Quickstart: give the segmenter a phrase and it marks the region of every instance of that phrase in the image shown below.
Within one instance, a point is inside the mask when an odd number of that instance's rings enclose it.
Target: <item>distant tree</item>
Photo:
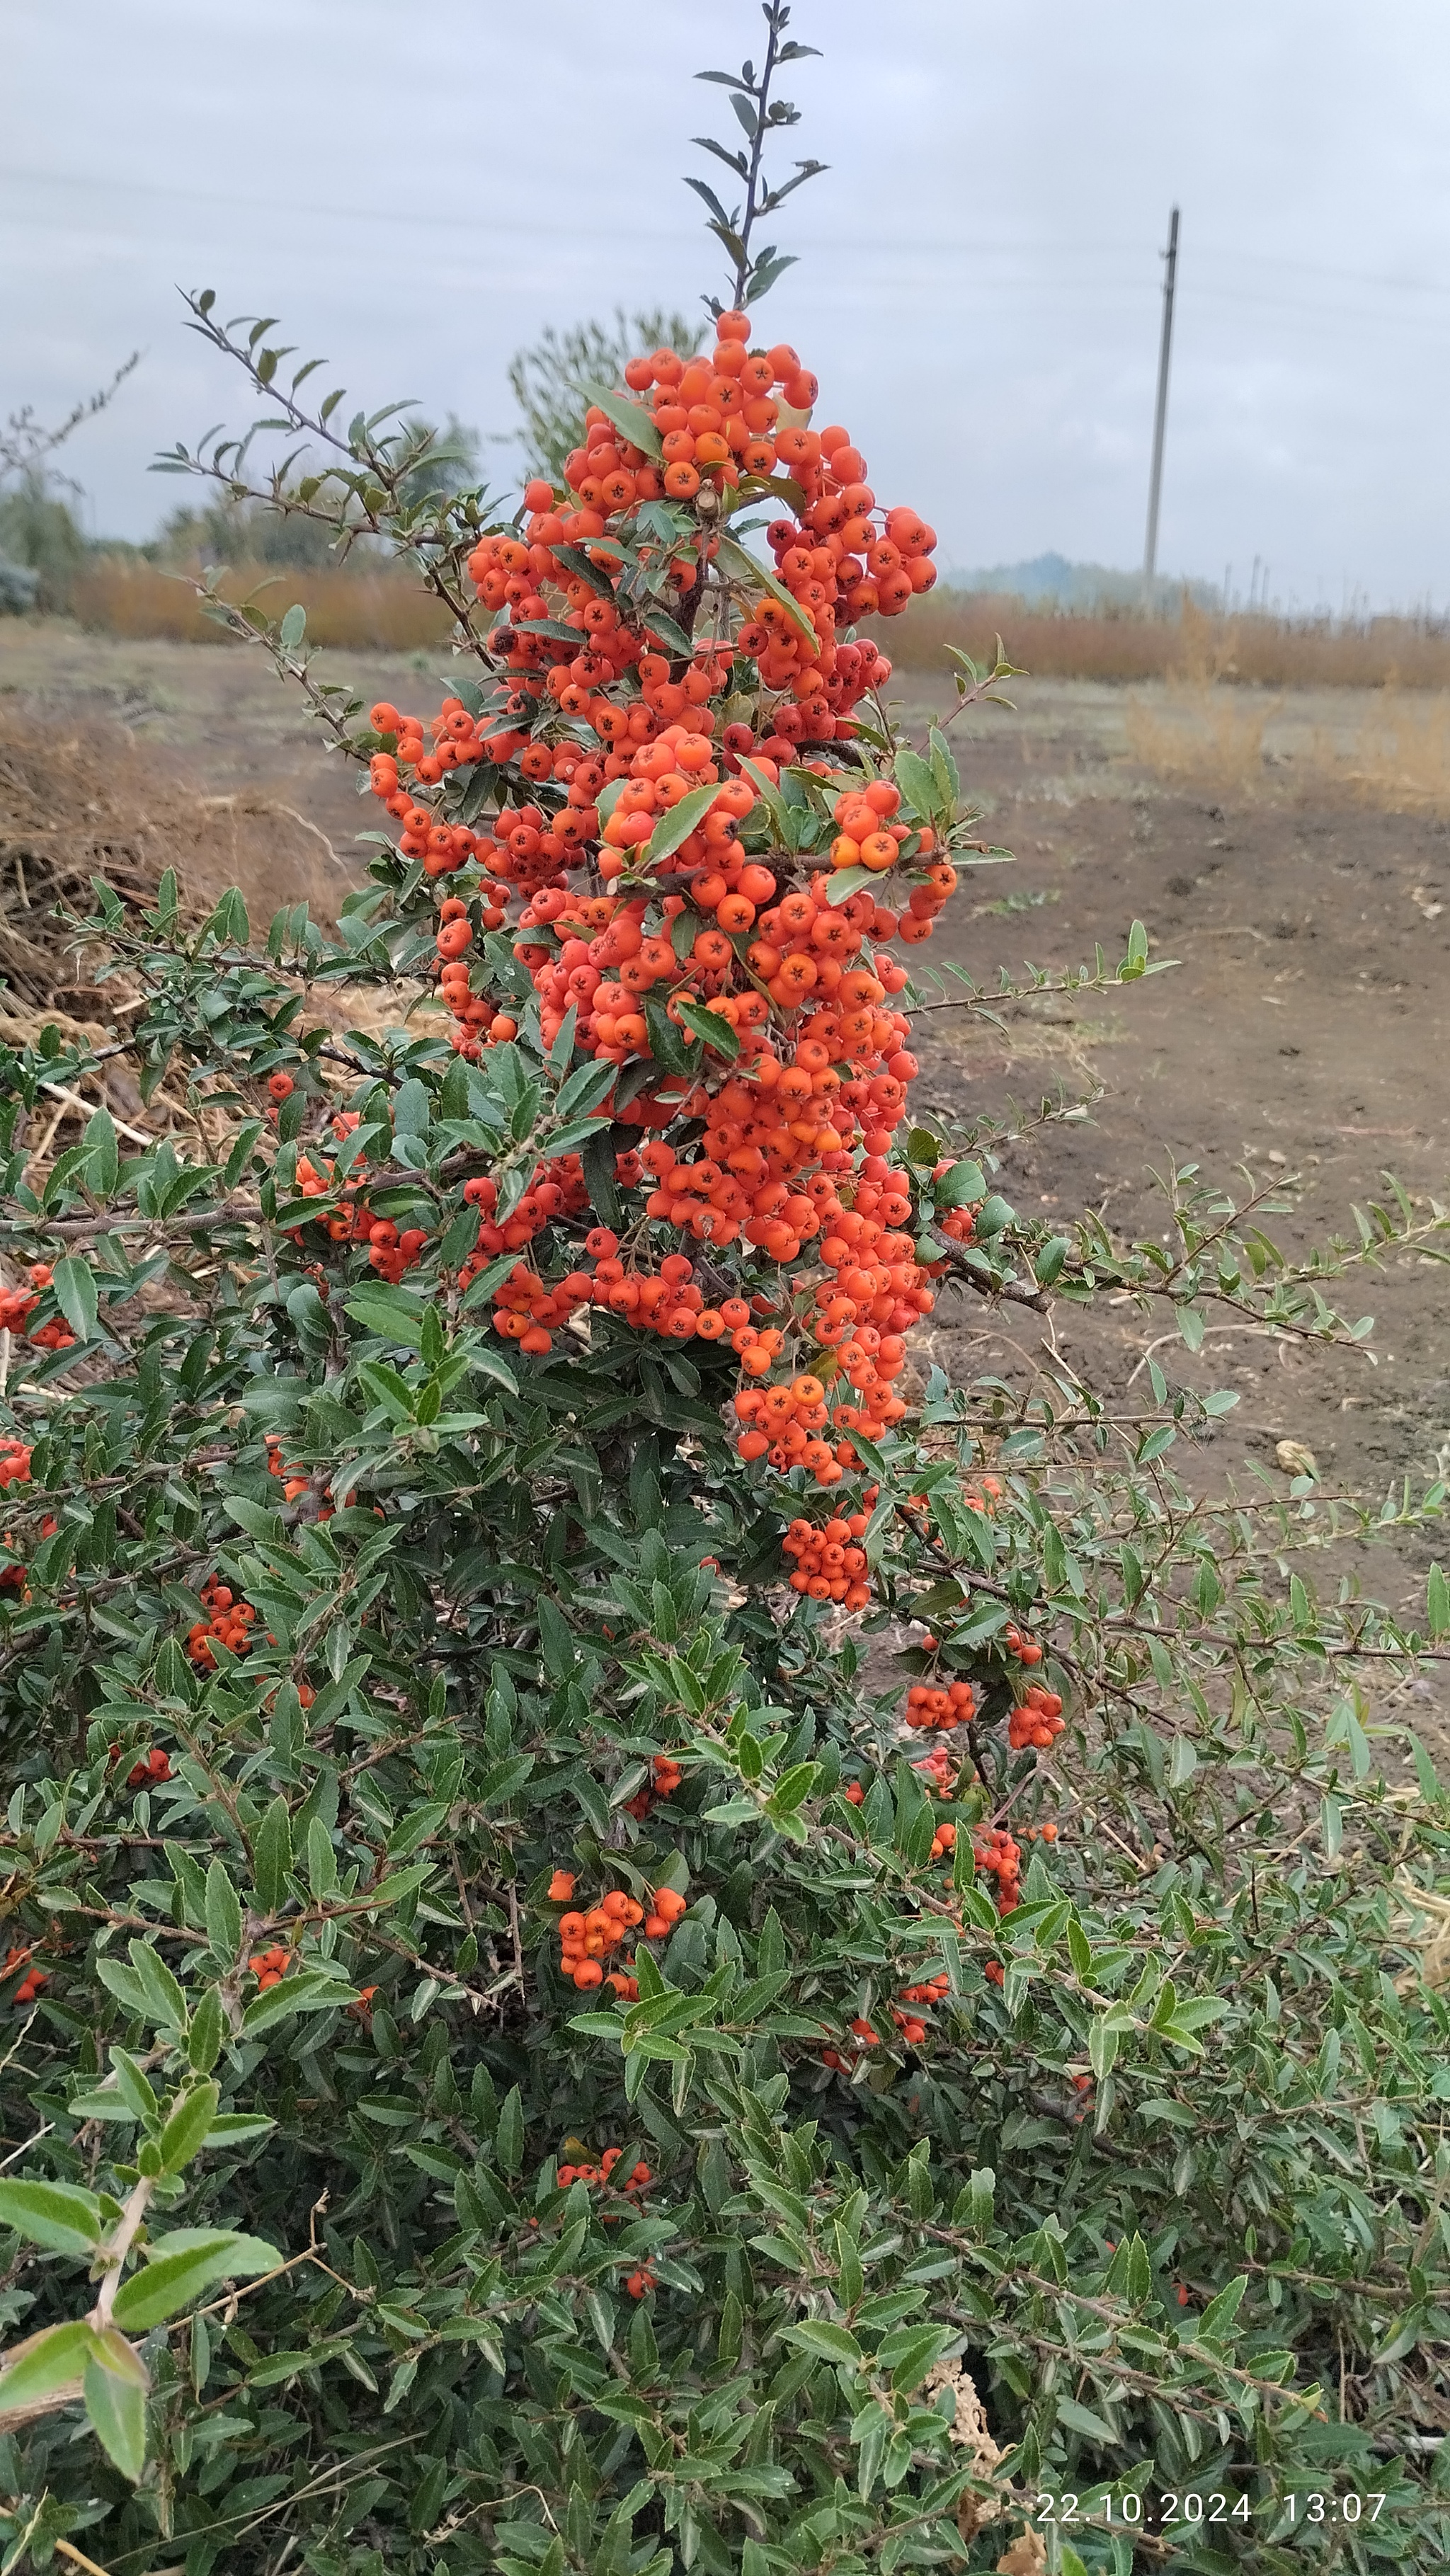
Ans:
[[[684,354],[693,354],[701,343],[702,327],[675,313],[653,308],[630,316],[617,307],[613,327],[590,321],[560,332],[548,327],[538,342],[517,352],[507,373],[521,416],[521,429],[516,433],[528,470],[559,479],[566,456],[584,441],[584,418],[593,385],[614,385],[627,359],[642,350],[666,345]]]
[[[70,413],[52,428],[40,423],[29,405],[9,414],[0,430],[0,610],[32,606],[57,612],[68,606],[72,583],[86,552],[86,541],[72,507],[82,488],[71,477],[56,473],[51,460],[78,427],[104,410],[140,360],[135,351],[105,386],[75,404]]]
[[[261,564],[317,569],[336,562],[335,544],[327,531],[305,517],[285,514],[263,504],[237,503],[223,496],[201,509],[182,509],[169,514],[149,551],[163,563]]]

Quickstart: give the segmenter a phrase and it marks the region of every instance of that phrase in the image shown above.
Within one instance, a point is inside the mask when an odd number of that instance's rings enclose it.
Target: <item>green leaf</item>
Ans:
[[[219,2102],[219,2087],[215,2081],[204,2081],[180,2096],[167,2121],[159,2142],[163,2170],[169,2173],[179,2172],[198,2153],[205,2142]]]
[[[308,1824],[306,1836],[307,1867],[309,1888],[314,1898],[320,1902],[332,1892],[337,1882],[336,1855],[330,1834],[320,1815],[314,1815]]]
[[[485,1343],[468,1352],[468,1365],[471,1373],[488,1379],[503,1386],[511,1394],[518,1395],[520,1390],[516,1373],[502,1354]]]
[[[1103,2081],[1111,2070],[1117,2055],[1120,2032],[1119,2026],[1110,2014],[1094,2019],[1089,2032],[1089,2060],[1094,2075],[1099,2082]]]
[[[928,737],[931,762],[944,810],[954,815],[961,793],[958,766],[952,751],[940,730],[933,726]]]
[[[1427,1613],[1429,1632],[1432,1638],[1438,1640],[1450,1633],[1450,1587],[1440,1566],[1436,1564],[1430,1567],[1427,1582]]]
[[[319,1971],[303,1971],[286,1974],[278,1983],[258,1993],[244,2010],[242,2025],[243,2035],[248,2037],[295,2013],[345,2007],[358,1999],[349,1984]]]
[[[209,1943],[215,1955],[229,1966],[235,1963],[241,1947],[243,1918],[240,1900],[224,1865],[219,1858],[209,1864],[206,1881],[206,1925]]]
[[[729,1062],[739,1055],[741,1042],[737,1033],[731,1024],[702,1003],[682,994],[674,1004],[680,1020],[713,1051]]]
[[[257,1894],[261,1910],[270,1915],[275,1914],[284,1903],[292,1864],[291,1822],[287,1798],[279,1794],[269,1805],[253,1840],[253,1864]]]
[[[586,384],[582,389],[589,403],[596,405],[603,411],[628,442],[653,459],[658,460],[662,457],[662,438],[649,412],[625,395]]]
[[[83,2374],[83,2393],[86,2415],[95,2434],[115,2467],[133,2484],[138,2483],[144,2471],[146,2450],[146,2389],[120,2376],[95,2358],[88,2363]]]
[[[0,2224],[53,2252],[90,2255],[104,2239],[105,2227],[100,2202],[92,2193],[66,2183],[0,2178]]]
[[[367,1330],[392,1342],[416,1349],[421,1349],[423,1326],[423,1309],[405,1292],[380,1286],[361,1288],[345,1300],[345,1312]]]
[[[188,2016],[183,1992],[175,1976],[150,1942],[137,1939],[127,1945],[132,1967],[145,1994],[147,2014],[160,2028],[184,2034],[188,2025]]]
[[[1215,2296],[1203,2313],[1198,2330],[1199,2340],[1227,2339],[1231,2335],[1238,2310],[1249,2284],[1249,2275],[1239,2275]]]
[[[553,1104],[554,1114],[563,1120],[595,1110],[612,1089],[618,1077],[618,1068],[610,1062],[586,1062],[574,1070],[562,1084]]]
[[[1065,2425],[1095,2442],[1111,2446],[1119,2440],[1113,2429],[1101,2415],[1072,2399],[1058,2395],[1055,2401],[1057,2418]]]
[[[220,2053],[225,2034],[225,2023],[219,1990],[214,1986],[206,1989],[192,2016],[187,2045],[188,2060],[193,2070],[202,2075],[209,2074]]]
[[[522,2169],[524,2142],[524,2118],[520,2089],[516,2084],[510,2091],[501,2108],[495,2135],[495,2144],[500,2163],[505,2173],[515,2177]]]
[[[79,1342],[86,1343],[92,1339],[96,1329],[98,1306],[96,1282],[89,1264],[73,1256],[67,1256],[55,1265],[52,1283],[64,1317]]]
[[[858,2368],[864,2366],[865,2356],[858,2342],[847,2330],[823,2320],[808,2320],[784,2330],[784,2338],[819,2358],[835,2364]]]
[[[78,2383],[95,2352],[97,2337],[82,2319],[47,2328],[10,2349],[7,2366],[0,2374],[0,2425],[7,2413],[27,2408]]]
[[[302,643],[306,627],[306,609],[301,603],[294,603],[286,612],[280,624],[279,641],[285,651],[292,652]]]
[[[652,604],[640,611],[642,624],[652,637],[665,644],[672,656],[677,659],[692,659],[694,649],[692,640],[679,625],[656,604]]]
[[[815,1762],[806,1762],[795,1766],[785,1772],[767,1803],[767,1813],[775,1820],[791,1815],[809,1795],[819,1775],[820,1765]]]
[[[119,1170],[119,1153],[115,1126],[108,1110],[103,1106],[96,1111],[87,1123],[83,1138],[83,1146],[86,1158],[85,1176],[93,1195],[102,1200],[109,1198],[116,1186]]]
[[[937,1210],[951,1210],[985,1201],[988,1194],[987,1181],[979,1165],[969,1159],[956,1163],[934,1183],[933,1196]]]
[[[274,2246],[251,2236],[227,2231],[177,2231],[190,2239],[176,2251],[168,2251],[172,2238],[160,2238],[145,2266],[121,2284],[112,2312],[117,2326],[128,2332],[144,2332],[184,2309],[215,2281],[223,2278],[254,2277],[277,2269],[283,2259]]]
[[[923,822],[930,822],[940,809],[941,801],[937,780],[932,766],[913,750],[903,747],[895,756],[894,773],[907,807],[913,816]]]
[[[834,870],[826,878],[826,901],[833,907],[840,905],[861,888],[874,883],[876,872],[863,866],[854,865]],[[742,767],[749,767],[749,763],[742,763]]]
[[[643,850],[643,860],[648,865],[654,865],[677,849],[710,811],[720,791],[718,786],[706,785],[693,790],[661,817]]]
[[[894,2338],[888,2350],[897,2355],[892,2366],[892,2387],[899,2394],[909,2394],[919,2383],[950,2339],[950,2328],[924,2327],[910,2334],[899,2352]]]

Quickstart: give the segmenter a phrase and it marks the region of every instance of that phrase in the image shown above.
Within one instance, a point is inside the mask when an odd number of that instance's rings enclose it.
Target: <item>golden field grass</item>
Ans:
[[[446,642],[452,622],[445,609],[405,573],[372,569],[299,569],[240,564],[228,569],[220,585],[222,596],[236,602],[254,595],[274,619],[296,602],[306,608],[309,640],[321,646],[390,652],[435,648]],[[119,638],[226,643],[227,631],[204,613],[189,575],[119,558],[94,559],[75,580],[72,612],[83,627]]]
[[[914,602],[905,616],[873,624],[882,646],[902,671],[940,669],[948,645],[990,662],[999,636],[1010,661],[1037,677],[1133,683],[1156,680],[1298,688],[1450,689],[1450,632],[1415,619],[1384,617],[1341,626],[1252,614],[1215,619],[1186,602],[1174,619],[1150,619],[1131,613],[1056,613],[1013,598],[940,589]],[[237,601],[255,592],[275,616],[297,601],[307,609],[309,638],[341,649],[407,652],[441,646],[451,630],[447,613],[404,572],[369,567],[310,570],[238,565],[223,577],[223,594]],[[187,575],[129,559],[100,556],[85,567],[74,584],[74,615],[90,631],[136,640],[222,641],[225,632],[204,615]]]
[[[955,645],[977,661],[991,662],[999,636],[1010,662],[1037,677],[1126,682],[1173,680],[1293,688],[1324,687],[1450,689],[1450,633],[1412,619],[1386,617],[1340,626],[1254,615],[1213,618],[1187,602],[1173,621],[1118,613],[1056,613],[1013,598],[938,589],[913,602],[904,616],[873,624],[882,648],[903,671],[939,667],[947,647]]]
[[[1148,699],[1129,698],[1123,711],[1126,746],[1134,765],[1161,778],[1191,783],[1222,796],[1274,793],[1300,797],[1339,796],[1387,811],[1450,815],[1450,692],[1384,690],[1340,719],[1317,702],[1180,680]]]

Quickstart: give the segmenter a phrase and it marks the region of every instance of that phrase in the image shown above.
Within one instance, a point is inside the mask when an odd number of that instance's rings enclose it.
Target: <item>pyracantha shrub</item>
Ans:
[[[84,1086],[104,1062],[50,1031],[0,1062],[4,1227],[0,1704],[7,1754],[0,2528],[8,2566],[576,2575],[1426,2565],[1446,2550],[1446,2006],[1421,1958],[1445,1872],[1445,1795],[1382,1696],[1450,1631],[1438,1573],[1418,1632],[1379,1611],[1343,1570],[1354,1541],[1431,1522],[1443,1489],[1361,1513],[1318,1492],[1213,1496],[1193,1444],[1223,1408],[1152,1375],[1151,1405],[1117,1409],[1064,1369],[1029,1393],[917,1372],[911,1337],[942,1295],[1154,1307],[1196,1349],[1212,1307],[1305,1342],[1346,1336],[1332,1281],[1400,1246],[1435,1253],[1443,1221],[1400,1202],[1305,1262],[1187,1171],[1169,1181],[1169,1249],[1023,1221],[992,1187],[994,1130],[957,1137],[911,1112],[917,1015],[995,1000],[918,958],[978,843],[944,724],[919,747],[895,729],[885,656],[858,621],[903,612],[931,580],[931,529],[877,491],[797,348],[759,332],[752,307],[784,262],[752,241],[790,43],[774,0],[762,66],[719,76],[740,114],[742,210],[703,190],[734,281],[700,353],[642,349],[592,401],[581,445],[514,507],[429,485],[410,432],[309,399],[264,325],[195,325],[248,371],[293,454],[254,490],[244,441],[171,463],[409,558],[458,620],[449,676],[415,705],[364,704],[316,676],[301,617],[213,606],[299,686],[380,810],[335,939],[290,907],[257,939],[235,893],[197,927],[169,879],[144,915],[101,886],[87,937],[141,994],[116,1031],[143,1091],[186,1085],[197,1142],[125,1152],[105,1108],[58,1158],[34,1157],[44,1084]],[[1132,983],[1149,965],[1137,928],[1122,961],[1029,989]]]

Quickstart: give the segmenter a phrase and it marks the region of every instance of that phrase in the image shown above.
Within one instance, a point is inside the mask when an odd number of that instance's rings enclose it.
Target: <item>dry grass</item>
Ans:
[[[1246,614],[1225,619],[1209,617],[1186,601],[1177,620],[1154,620],[1130,613],[1057,613],[1011,598],[938,590],[915,602],[904,616],[874,625],[882,646],[902,669],[939,668],[947,645],[957,645],[977,660],[991,660],[999,634],[1010,661],[1036,676],[1126,682],[1154,679],[1233,682],[1273,687],[1450,688],[1450,632],[1427,622],[1386,617],[1343,626]]]
[[[1450,633],[1424,621],[1386,617],[1345,626],[1251,615],[1212,619],[1186,601],[1177,619],[1150,619],[1131,612],[1058,613],[1012,598],[940,589],[914,603],[905,617],[874,623],[881,645],[904,670],[940,669],[946,646],[956,644],[979,660],[991,658],[1000,634],[1010,660],[1035,676],[1125,682],[1159,679],[1238,682],[1275,687],[1450,688]],[[240,565],[228,570],[221,589],[235,601],[257,590],[274,615],[296,602],[306,607],[310,640],[326,646],[399,652],[438,648],[451,633],[449,614],[403,571],[368,568],[277,571],[275,567]],[[225,631],[204,615],[188,577],[135,561],[100,557],[78,575],[73,606],[81,625],[120,637],[213,642],[227,641]]]
[[[1450,814],[1450,693],[1408,700],[1388,691],[1353,730],[1306,722],[1286,699],[1247,698],[1213,685],[1178,683],[1157,706],[1130,699],[1124,718],[1128,749],[1136,764],[1163,777],[1192,781],[1221,795],[1273,792],[1351,797],[1388,811]]]
[[[176,869],[186,916],[198,924],[227,886],[240,885],[258,928],[283,904],[307,900],[317,918],[330,919],[346,879],[321,831],[290,808],[253,793],[201,796],[123,729],[88,726],[69,737],[14,710],[0,708],[0,1044],[23,1048],[50,1022],[65,1040],[100,1046],[144,998],[140,981],[121,973],[96,983],[105,948],[82,945],[57,916],[57,908],[84,916],[96,910],[92,878],[100,875],[129,906],[154,906],[163,870]],[[43,1085],[45,1108],[30,1126],[30,1178],[75,1137],[103,1101],[125,1140],[142,1145],[166,1129],[202,1133],[214,1149],[221,1133],[214,1110],[189,1108],[180,1090],[162,1087],[145,1106],[127,1060],[114,1057],[75,1086]],[[300,1026],[380,1031],[398,1026],[428,998],[426,985],[388,989],[335,986],[307,999]]]
[[[322,831],[290,808],[255,793],[202,797],[123,729],[88,722],[69,734],[11,710],[0,710],[0,1022],[47,1013],[97,1032],[114,1014],[117,990],[95,988],[94,961],[76,953],[55,917],[57,903],[81,915],[95,910],[91,878],[102,875],[127,902],[153,904],[163,869],[174,867],[187,900],[200,915],[230,884],[240,886],[255,919],[264,924],[282,903],[306,900],[321,919],[331,919],[347,879]]]
[[[321,646],[401,652],[437,648],[452,631],[447,611],[403,573],[338,569],[307,570],[241,564],[228,570],[221,584],[222,595],[237,602],[256,592],[272,617],[297,602],[307,610],[309,640]],[[73,597],[74,613],[83,626],[130,639],[161,638],[186,642],[227,642],[227,631],[205,615],[188,576],[165,572],[155,566],[101,557],[77,577]]]

